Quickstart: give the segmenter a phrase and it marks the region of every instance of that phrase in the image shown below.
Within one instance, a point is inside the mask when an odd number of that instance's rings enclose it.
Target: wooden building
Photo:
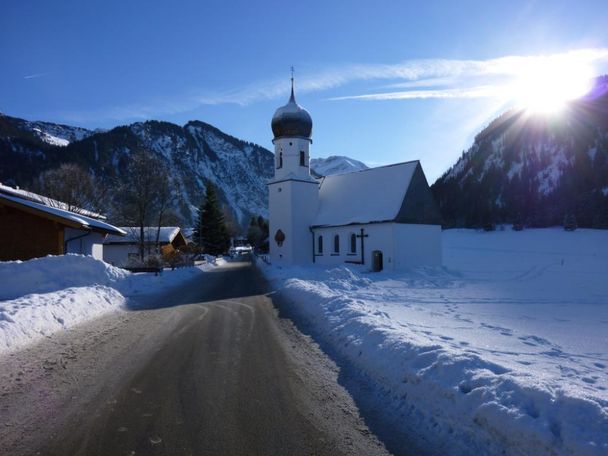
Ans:
[[[103,259],[103,242],[107,235],[125,236],[125,232],[97,218],[73,212],[61,207],[63,203],[36,194],[5,186],[0,184],[0,261],[25,260],[48,255],[59,255],[67,253],[75,253],[93,256],[98,259]]]
[[[117,266],[126,266],[132,261],[137,261],[139,258],[139,247],[140,231],[138,227],[121,227],[120,229],[126,232],[127,236],[108,236],[104,242],[104,261]],[[167,255],[187,245],[187,240],[179,227],[161,227],[158,240],[161,255]],[[146,256],[156,254],[156,239],[158,227],[144,227],[144,248]]]

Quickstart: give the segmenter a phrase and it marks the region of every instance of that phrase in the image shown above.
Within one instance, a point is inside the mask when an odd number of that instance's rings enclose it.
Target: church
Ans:
[[[292,79],[291,95],[287,104],[277,109],[271,123],[275,153],[275,175],[268,183],[269,205],[270,261],[276,265],[299,265],[318,264],[330,266],[347,263],[365,265],[371,270],[398,270],[416,266],[440,266],[442,261],[441,232],[441,216],[419,161],[417,160],[316,179],[311,175],[309,165],[312,136],[312,119],[308,112],[296,103]]]

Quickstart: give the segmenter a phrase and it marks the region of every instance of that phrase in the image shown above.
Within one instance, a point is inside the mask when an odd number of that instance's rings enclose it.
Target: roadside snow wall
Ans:
[[[106,286],[111,286],[130,275],[128,271],[113,266],[91,257],[74,254],[69,254],[61,256],[50,256],[24,261],[18,261],[0,262],[0,300],[14,299],[31,293],[46,293],[61,290],[72,287],[88,286],[94,284]]]
[[[475,454],[542,455],[578,455],[599,456],[608,454],[608,402],[598,397],[588,398],[570,395],[567,389],[548,389],[542,380],[542,373],[512,374],[508,368],[470,352],[453,350],[440,343],[435,343],[409,330],[407,322],[400,325],[389,319],[377,302],[383,298],[370,288],[371,280],[355,270],[344,267],[327,270],[295,267],[283,269],[260,265],[261,269],[270,280],[288,314],[302,323],[322,345],[328,346],[374,383],[377,390],[372,393],[390,406],[382,411],[426,454],[470,455]],[[387,288],[385,298],[393,292]]]
[[[69,254],[61,256],[50,256],[24,261],[0,262],[0,355],[16,350],[36,340],[100,316],[106,313],[124,308],[128,299],[146,299],[150,296],[167,290],[221,264],[224,260],[218,259],[212,264],[206,264],[199,267],[180,268],[173,271],[168,270],[157,276],[153,274],[134,274],[88,256]]]

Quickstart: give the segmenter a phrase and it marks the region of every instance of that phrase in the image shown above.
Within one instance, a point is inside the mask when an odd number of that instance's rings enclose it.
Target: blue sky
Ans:
[[[540,56],[573,55],[598,74],[608,73],[608,8],[603,1],[462,1],[458,2],[360,1],[237,1],[60,1],[6,0],[0,15],[0,112],[33,120],[44,120],[96,128],[107,128],[146,119],[161,119],[181,124],[193,119],[206,121],[233,135],[272,148],[270,120],[275,108],[287,102],[290,65],[296,66],[296,98],[314,117],[312,156],[346,155],[373,165],[420,159],[431,182],[451,165],[483,126],[514,102],[495,89],[514,77],[509,65],[527,69]]]

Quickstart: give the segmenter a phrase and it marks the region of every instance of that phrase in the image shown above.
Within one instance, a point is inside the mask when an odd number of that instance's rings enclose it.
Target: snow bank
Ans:
[[[454,229],[443,233],[445,268],[412,270],[398,274],[387,273],[373,274],[355,268],[285,268],[261,267],[281,295],[289,313],[311,328],[312,334],[346,360],[377,386],[377,397],[390,404],[386,416],[416,439],[419,446],[437,454],[521,454],[608,455],[608,281],[608,232],[588,230],[567,233],[562,230],[550,229],[485,233]]]
[[[213,269],[216,264],[207,264],[200,267],[180,268],[173,271],[166,270],[159,275],[141,273],[134,274],[87,256],[71,254],[62,256],[51,256],[25,261],[0,262],[0,354],[18,349],[31,342],[99,316],[105,313],[123,308],[127,300],[149,296],[188,280],[206,270]],[[217,264],[222,264],[220,259]]]
[[[75,287],[43,294],[32,294],[9,301],[0,301],[0,354],[22,347],[32,341],[91,319],[118,308],[125,303],[125,298],[115,289],[100,285],[88,287]]]
[[[79,287],[94,284],[110,286],[127,277],[129,272],[89,257],[73,254],[61,256],[49,256],[30,260],[24,262],[20,261],[0,262],[0,300],[13,299],[30,293],[46,293],[72,287]]]

